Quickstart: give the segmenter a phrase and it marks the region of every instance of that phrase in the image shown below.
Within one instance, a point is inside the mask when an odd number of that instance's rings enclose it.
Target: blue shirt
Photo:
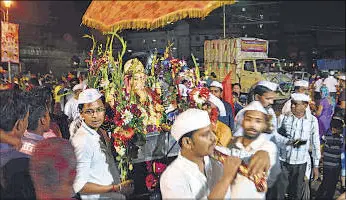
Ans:
[[[20,158],[26,158],[30,157],[28,155],[18,151],[12,146],[8,144],[4,143],[0,143],[0,167],[2,167],[9,161],[13,159]]]
[[[226,116],[219,116],[218,119],[220,121],[227,125],[230,129],[231,130],[233,130],[234,126],[234,120],[233,113],[231,105],[227,102],[223,100],[220,100],[223,102],[226,112]]]

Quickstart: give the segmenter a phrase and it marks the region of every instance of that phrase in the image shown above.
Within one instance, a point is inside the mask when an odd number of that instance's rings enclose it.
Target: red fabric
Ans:
[[[223,88],[223,95],[222,93],[223,100],[231,104],[234,118],[235,116],[235,110],[233,101],[232,88],[231,77],[232,71],[230,71],[226,76],[222,82]]]

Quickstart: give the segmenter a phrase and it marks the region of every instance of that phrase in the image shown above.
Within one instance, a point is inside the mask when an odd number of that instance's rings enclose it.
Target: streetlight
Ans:
[[[6,9],[6,13],[2,8],[1,11],[3,12],[4,16],[4,20],[2,21],[8,22],[9,20],[8,10],[11,6],[12,2],[10,1],[3,1],[4,5]]]

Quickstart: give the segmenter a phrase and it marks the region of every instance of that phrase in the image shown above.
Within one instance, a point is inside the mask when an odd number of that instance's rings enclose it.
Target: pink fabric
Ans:
[[[48,129],[50,130],[46,132],[43,134],[43,136],[45,139],[50,138],[57,137],[53,131],[52,129]]]

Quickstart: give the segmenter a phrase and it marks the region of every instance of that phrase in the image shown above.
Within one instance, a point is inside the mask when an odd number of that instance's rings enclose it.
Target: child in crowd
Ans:
[[[342,120],[337,118],[333,118],[331,122],[331,128],[322,138],[324,143],[323,158],[323,180],[318,190],[317,195],[317,199],[333,199],[334,194],[336,189],[336,185],[339,179],[341,166],[341,155],[344,142],[342,132],[342,128],[344,124]]]

